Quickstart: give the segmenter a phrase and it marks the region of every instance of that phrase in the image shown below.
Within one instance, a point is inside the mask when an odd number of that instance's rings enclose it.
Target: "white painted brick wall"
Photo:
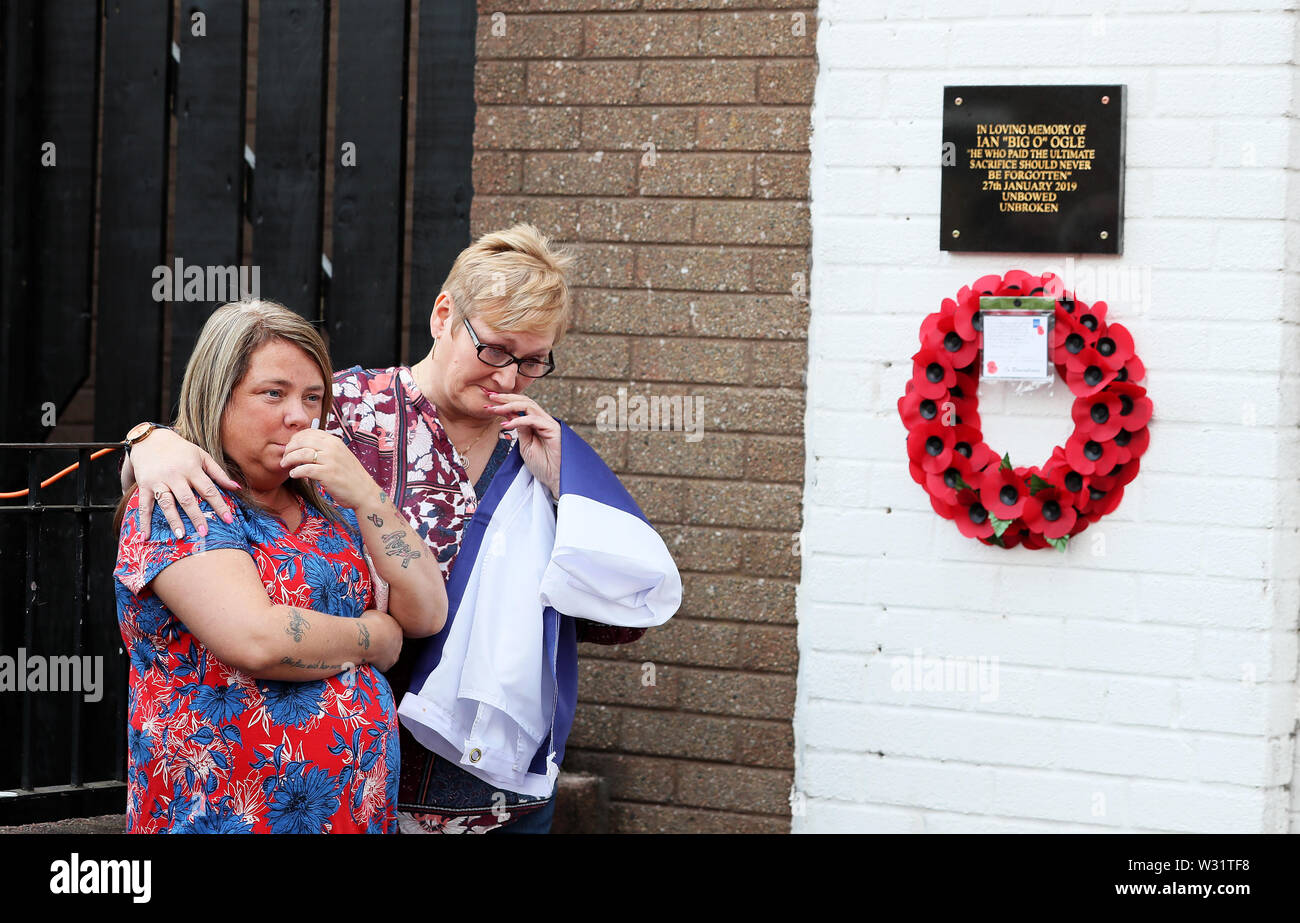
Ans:
[[[803,576],[799,591],[800,667],[796,719],[795,832],[1300,831],[1296,801],[1297,614],[1300,609],[1300,137],[1299,17],[1288,0],[1138,0],[1122,5],[1082,0],[822,0],[812,159],[812,271]],[[1065,255],[958,255],[939,252],[941,101],[944,84],[1125,83],[1128,87],[1125,254],[1080,259],[1074,268],[1133,285],[1104,299],[1135,336],[1156,408],[1150,449],[1119,510],[1061,553],[984,548],[932,513],[924,492],[908,478],[903,427],[896,414],[923,317],[980,275],[1017,268],[1063,272]],[[981,393],[986,438],[1021,464],[1040,463],[1070,429],[1068,391],[1060,385],[1050,394]],[[967,676],[982,657],[989,685],[945,689],[918,683],[927,675]]]

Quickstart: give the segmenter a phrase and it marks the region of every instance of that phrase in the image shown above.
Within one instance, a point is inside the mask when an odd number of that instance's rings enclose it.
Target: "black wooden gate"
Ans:
[[[469,242],[476,3],[467,0],[3,0],[0,43],[0,493],[37,486],[24,498],[0,500],[0,652],[103,655],[108,665],[102,702],[53,693],[33,705],[28,694],[0,691],[0,729],[9,745],[0,756],[0,824],[122,808],[125,672],[110,578],[116,540],[107,524],[117,468],[114,454],[43,490],[39,482],[89,448],[42,446],[51,422],[94,371],[94,439],[115,442],[136,421],[169,417],[188,355],[208,314],[239,293],[218,283],[256,280],[261,293],[322,324],[336,366],[386,366],[419,358],[429,350],[427,314],[455,255]],[[415,122],[408,118],[410,63],[414,62]],[[172,357],[164,383],[164,336]],[[413,163],[408,172],[407,142],[414,131]],[[202,283],[186,291],[196,266]]]

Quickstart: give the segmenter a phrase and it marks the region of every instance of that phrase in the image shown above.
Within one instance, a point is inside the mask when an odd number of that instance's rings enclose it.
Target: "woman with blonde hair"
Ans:
[[[436,563],[387,497],[337,437],[316,429],[331,413],[330,364],[323,341],[309,323],[277,303],[254,301],[224,305],[207,320],[185,371],[175,434],[203,448],[229,491],[204,499],[194,522],[176,536],[158,508],[147,538],[140,524],[141,488],[130,484],[117,513],[120,541],[115,577],[120,627],[130,658],[127,830],[131,832],[395,832],[400,749],[394,696],[383,674],[397,660],[403,638],[433,635],[446,621],[446,597]],[[391,615],[373,608],[373,577],[388,583]],[[159,429],[147,423],[127,436],[128,453]],[[162,488],[146,482],[156,498]]]
[[[531,225],[519,225],[481,237],[458,256],[434,304],[429,322],[434,348],[412,367],[351,368],[334,375],[335,417],[330,424],[380,486],[384,484],[443,571],[450,605],[446,629],[411,648],[392,673],[403,724],[399,822],[402,832],[548,832],[556,781],[577,703],[577,641],[624,644],[675,613],[682,583],[666,547],[607,466],[572,429],[549,415],[525,390],[557,367],[553,353],[573,315],[567,277],[570,260]],[[169,521],[179,528],[181,510],[193,519],[194,495],[211,496],[220,475],[202,451],[166,433],[137,453],[136,463],[147,483],[159,485],[158,501]]]

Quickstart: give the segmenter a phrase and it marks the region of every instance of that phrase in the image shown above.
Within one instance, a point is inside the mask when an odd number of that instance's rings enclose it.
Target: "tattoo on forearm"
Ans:
[[[282,665],[286,665],[301,669],[306,669],[310,670],[319,669],[326,669],[340,671],[344,668],[344,664],[328,664],[323,662],[305,663],[298,658],[283,657],[280,662]]]
[[[367,626],[362,624],[358,626],[358,645],[364,647],[367,651],[370,646],[370,632]]]
[[[384,520],[376,514],[370,514],[366,518],[377,527],[382,527],[384,524]]]
[[[379,496],[379,501],[381,505],[388,503],[389,499],[389,496],[387,492],[381,489]]]
[[[285,630],[287,634],[291,636],[295,643],[300,643],[303,639],[305,634],[310,628],[310,624],[300,611],[295,608],[291,607],[289,617],[289,623]]]
[[[386,548],[385,555],[392,557],[402,557],[402,569],[406,569],[411,560],[421,558],[420,551],[413,549],[407,544],[405,531],[395,531],[382,536]]]

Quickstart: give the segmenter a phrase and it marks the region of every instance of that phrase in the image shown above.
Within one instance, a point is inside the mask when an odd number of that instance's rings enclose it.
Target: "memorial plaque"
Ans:
[[[954,251],[1121,254],[1122,248],[1125,86],[949,86],[944,88],[940,250]]]

